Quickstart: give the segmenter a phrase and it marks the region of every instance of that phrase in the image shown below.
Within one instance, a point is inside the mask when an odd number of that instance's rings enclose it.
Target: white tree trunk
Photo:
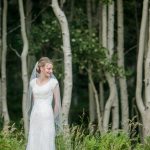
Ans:
[[[2,23],[1,25],[2,19],[2,5],[0,2],[0,73],[1,71],[1,62],[2,56],[1,58],[2,54],[2,33],[1,35],[2,31]],[[2,91],[1,86],[1,73],[0,75],[0,118],[2,115],[2,96],[1,93],[2,95],[1,89]]]
[[[70,42],[70,37],[68,25],[67,19],[64,13],[60,8],[57,0],[52,0],[52,7],[55,14],[60,24],[62,32],[63,43],[64,61],[64,86],[63,101],[62,105],[63,123],[64,127],[67,126],[68,126],[68,122],[70,106],[71,102],[72,90],[72,56]]]
[[[98,124],[99,130],[102,134],[103,132],[102,118],[100,107],[99,101],[98,94],[93,81],[92,77],[91,68],[89,68],[88,72],[89,76],[90,84],[91,82],[92,89],[94,93],[96,104],[96,110],[98,118]]]
[[[2,81],[1,86],[3,87],[2,90],[2,112],[4,119],[4,129],[8,130],[7,129],[8,125],[10,121],[8,112],[7,103],[7,89],[6,74],[6,64],[7,48],[7,0],[4,0],[3,3],[4,4],[3,11],[3,17],[2,32],[2,55],[1,70],[1,79]]]
[[[28,79],[27,66],[27,62],[28,46],[28,41],[26,33],[25,20],[24,9],[23,4],[23,0],[18,0],[19,6],[20,17],[21,25],[21,32],[23,43],[23,48],[21,56],[22,69],[22,73],[23,87],[23,91],[22,106],[23,114],[24,124],[25,134],[27,137],[28,127],[28,121],[27,123],[28,118],[26,113],[25,110],[26,103],[28,96],[27,97],[28,87]]]
[[[148,38],[149,36],[148,43],[147,45],[146,43],[147,49],[146,57],[145,64],[145,81],[144,79],[145,83],[145,100],[146,108],[147,106],[150,110],[150,16],[149,18],[149,27],[148,31],[149,35]]]
[[[117,25],[117,43],[118,65],[120,68],[121,66],[124,71],[125,71],[124,66],[124,32],[123,15],[123,0],[117,0],[117,11],[118,9],[117,15],[117,19],[118,17],[117,22],[118,20]],[[125,77],[120,77],[119,80],[121,96],[121,103],[122,119],[122,127],[125,132],[128,132],[129,128],[128,122],[129,120],[129,114],[128,97],[127,86],[126,77],[124,76]]]
[[[112,56],[114,53],[114,1],[112,1],[110,5],[109,3],[108,10],[108,44],[109,56],[108,56],[111,61]],[[112,118],[112,128],[113,130],[117,130],[119,127],[119,110],[118,106],[119,108],[118,101],[118,93],[116,83],[114,83],[113,86],[113,87],[115,90],[115,94],[114,101],[112,107],[113,107],[112,112],[113,116],[112,114],[113,117]],[[115,81],[115,78],[113,77],[111,78],[114,78],[114,82]]]
[[[89,99],[89,115],[90,123],[93,123],[95,121],[96,117],[96,109],[94,108],[96,108],[94,96],[93,90],[91,82],[88,83]]]
[[[102,46],[106,47],[107,49],[107,6],[104,4],[102,4]]]
[[[0,79],[0,117],[2,117],[2,91],[1,78]]]
[[[103,2],[99,1],[98,11],[99,21],[99,45],[103,44],[102,43],[102,3]],[[100,107],[102,117],[103,115],[105,102],[104,104],[104,94],[103,83],[101,80],[99,83],[99,95]]]
[[[103,47],[105,47],[109,49],[109,53],[106,52],[107,57],[111,62],[112,53],[113,55],[114,41],[114,9],[114,4],[113,1],[109,8],[109,22],[107,23],[107,8],[105,4],[103,4],[102,11],[102,43]],[[108,131],[110,115],[111,108],[114,102],[116,102],[115,100],[118,95],[117,94],[117,90],[115,80],[115,78],[111,76],[112,75],[108,72],[106,72],[105,75],[109,85],[110,90],[110,94],[105,106],[103,122],[104,133]],[[117,108],[115,112],[114,110],[115,116],[113,117],[117,119],[114,120],[118,121],[119,120],[116,111],[118,110]],[[118,126],[118,122],[116,122],[115,124],[116,128]],[[108,33],[107,30],[107,26],[108,24]],[[113,105],[117,107],[119,105]]]
[[[104,101],[104,93],[103,82],[101,80],[99,83],[99,95],[100,107],[102,117],[103,115],[105,102]]]
[[[148,41],[146,45],[148,47],[147,49],[147,53],[145,63],[145,81],[144,79],[145,83],[145,102],[146,108],[144,113],[142,113],[143,129],[143,136],[145,137],[150,136],[150,125],[149,127],[150,123],[150,16],[149,16],[149,20],[148,25],[149,23],[148,34],[149,32],[148,37],[149,37]],[[149,11],[149,15],[150,15],[150,9]],[[145,33],[147,33],[146,31]]]
[[[119,103],[117,89],[116,87],[116,96],[114,102],[112,106],[112,129],[113,131],[117,131],[119,127],[119,104],[117,103]]]
[[[93,123],[96,118],[96,110],[95,112],[96,108],[96,104],[95,103],[93,90],[91,80],[89,79],[88,82],[89,82],[88,84],[89,98],[89,111],[90,123]],[[91,0],[87,0],[86,5],[87,3],[87,11],[88,25],[89,33],[90,35],[88,36],[91,36],[92,32],[92,19]],[[88,72],[88,79],[89,78],[91,78],[89,77],[93,75],[90,75],[89,73],[93,73],[91,72],[92,71]],[[91,67],[89,64],[88,68],[89,66],[89,70],[91,70],[90,67]]]
[[[146,98],[145,102],[146,106],[144,105],[142,95],[142,90],[143,72],[143,59],[145,43],[146,31],[146,26],[148,18],[148,6],[149,0],[144,0],[143,3],[143,7],[142,16],[140,32],[139,43],[139,49],[137,65],[137,73],[136,90],[136,100],[138,108],[142,117],[143,125],[143,137],[150,136],[150,125],[149,127],[150,119],[150,97]],[[146,72],[145,76],[146,75],[145,77],[147,77],[148,74]],[[146,64],[145,70],[148,69]],[[147,52],[148,54],[150,49],[148,47],[148,52]],[[149,89],[149,85],[148,85],[144,87],[148,87]],[[146,61],[148,61],[149,58],[148,57]],[[145,80],[146,81],[148,79],[145,79]],[[144,83],[147,84],[147,82]],[[147,90],[146,88],[145,90]],[[147,62],[146,63],[147,65]]]
[[[109,73],[105,73],[109,86],[110,90],[110,94],[105,106],[104,113],[103,124],[104,132],[107,132],[108,130],[109,124],[110,114],[111,108],[115,100],[116,96],[116,89],[114,85],[115,85],[115,79],[111,77]]]
[[[143,9],[142,16],[141,27],[140,31],[139,46],[138,60],[137,63],[137,80],[136,85],[137,83],[136,88],[136,100],[138,108],[141,114],[144,112],[145,108],[144,103],[143,105],[142,92],[142,82],[143,74],[142,76],[143,70],[143,63],[144,47],[145,34],[146,24],[148,12],[148,0],[144,0],[143,3]]]

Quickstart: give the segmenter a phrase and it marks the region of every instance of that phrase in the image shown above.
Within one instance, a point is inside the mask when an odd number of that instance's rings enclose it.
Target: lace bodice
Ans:
[[[49,79],[48,82],[43,85],[41,85],[41,86],[37,84],[37,78],[33,79],[30,83],[32,89],[33,97],[34,101],[41,100],[50,100],[51,103],[52,101],[53,95],[53,91],[58,82],[56,79],[52,78]]]

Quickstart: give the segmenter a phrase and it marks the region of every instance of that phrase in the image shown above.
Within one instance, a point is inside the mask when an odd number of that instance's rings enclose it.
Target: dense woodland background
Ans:
[[[149,93],[150,66],[146,66],[147,59],[149,61],[150,41],[150,25],[149,0],[118,0],[113,1],[109,0],[60,0],[59,5],[66,16],[69,28],[72,60],[72,74],[73,78],[72,98],[70,99],[71,105],[69,109],[69,125],[83,124],[87,127],[92,124],[91,128],[98,129],[102,132],[110,129],[115,130],[122,129],[126,132],[130,132],[133,127],[141,137],[150,135],[150,127],[147,128],[150,122]],[[27,60],[28,79],[37,60],[42,56],[46,56],[52,59],[54,63],[54,74],[59,80],[61,92],[61,97],[63,97],[64,87],[64,61],[64,56],[62,36],[62,30],[51,6],[52,0],[23,0],[25,17],[26,32],[29,44]],[[7,101],[8,111],[11,123],[15,122],[18,126],[23,120],[22,98],[23,94],[23,88],[21,58],[22,49],[24,44],[22,39],[20,21],[19,6],[17,0],[8,0],[7,23],[7,46],[6,65]],[[1,34],[0,39],[0,56],[2,56],[3,46],[3,36],[4,22],[3,18],[4,0],[0,6],[0,30]],[[0,100],[1,129],[3,125],[3,118],[2,97],[1,95]],[[144,124],[144,118],[147,118],[145,124],[147,135],[145,132],[142,125],[132,126],[132,123],[137,124]],[[123,38],[121,50],[118,47],[120,38]],[[0,71],[2,80],[2,57],[0,57],[0,62],[1,66]],[[110,113],[107,117],[103,114],[109,109]],[[119,7],[123,14],[119,20],[118,14],[120,14]],[[127,104],[121,99],[127,97]],[[106,107],[107,101],[110,101],[110,107]],[[113,126],[116,118],[119,124]],[[124,79],[124,83],[123,88],[120,79]],[[109,99],[111,92],[116,94]],[[122,64],[118,63],[123,57],[124,59]],[[117,23],[122,19],[121,24],[121,28]],[[145,18],[145,24],[142,29],[142,24]],[[122,51],[122,56],[118,55],[119,51]],[[128,108],[123,110],[126,104]],[[142,104],[143,108],[137,107]],[[138,100],[139,96],[143,99]],[[143,44],[139,42],[143,40]],[[104,126],[108,123],[108,127]],[[126,112],[129,114],[122,114]],[[147,15],[143,15],[147,12]],[[117,32],[121,29],[121,32]],[[142,67],[139,67],[141,63]],[[140,76],[142,73],[143,77]],[[122,95],[124,92],[125,96]]]

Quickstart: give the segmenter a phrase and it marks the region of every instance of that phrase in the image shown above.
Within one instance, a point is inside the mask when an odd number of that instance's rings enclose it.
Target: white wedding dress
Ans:
[[[30,121],[29,131],[27,147],[26,146],[26,150],[55,150],[55,133],[54,116],[52,106],[53,95],[53,91],[58,82],[56,79],[52,78],[50,78],[48,82],[43,85],[39,86],[36,81],[38,79],[36,78],[30,82],[30,85],[32,89],[33,98],[34,104],[31,112]]]

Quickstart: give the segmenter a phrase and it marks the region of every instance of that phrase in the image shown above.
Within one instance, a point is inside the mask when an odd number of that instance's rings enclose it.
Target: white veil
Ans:
[[[59,85],[59,84],[58,81],[53,91],[54,99],[55,99],[54,104],[55,107],[54,112],[54,120],[55,124],[56,134],[57,135],[61,134],[63,131],[62,122],[62,118],[61,103],[60,92]],[[36,70],[36,69],[38,65],[38,61],[35,65],[33,70],[29,81],[30,81],[29,84],[28,93],[28,97],[26,105],[26,111],[28,118],[28,124],[29,126],[31,111],[32,111],[33,103],[34,102],[32,96],[32,89],[30,85],[30,83],[31,81],[39,76],[39,74]],[[53,78],[57,80],[55,76],[54,75],[53,73],[51,77],[52,78]]]

